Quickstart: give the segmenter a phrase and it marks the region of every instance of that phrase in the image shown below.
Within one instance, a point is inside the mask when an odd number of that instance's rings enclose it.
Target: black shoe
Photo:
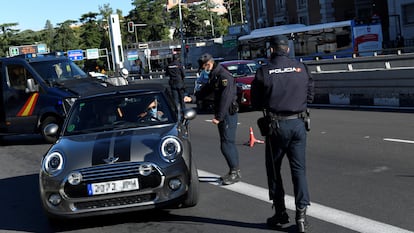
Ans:
[[[268,226],[272,228],[278,228],[285,224],[290,223],[289,216],[286,212],[287,211],[282,211],[284,212],[278,212],[274,215],[272,217],[268,218],[266,223],[267,225]]]
[[[239,182],[241,178],[241,175],[240,170],[231,170],[229,173],[222,177],[221,176],[222,184],[224,185],[228,185]]]
[[[297,208],[296,211],[296,224],[298,228],[298,232],[303,233],[305,233],[309,225],[307,221],[306,212],[306,207],[302,208]]]

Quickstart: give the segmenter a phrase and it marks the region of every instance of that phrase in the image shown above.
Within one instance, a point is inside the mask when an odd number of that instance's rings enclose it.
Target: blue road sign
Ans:
[[[68,58],[73,61],[83,60],[84,59],[83,52],[82,50],[69,50],[67,53]]]

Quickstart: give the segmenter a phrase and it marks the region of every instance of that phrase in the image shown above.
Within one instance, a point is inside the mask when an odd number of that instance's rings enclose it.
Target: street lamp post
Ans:
[[[184,44],[183,27],[183,20],[182,13],[181,0],[179,0],[178,7],[179,5],[179,12],[180,28],[180,32],[181,48],[181,63],[185,63],[184,61],[185,55],[184,57],[185,48]]]

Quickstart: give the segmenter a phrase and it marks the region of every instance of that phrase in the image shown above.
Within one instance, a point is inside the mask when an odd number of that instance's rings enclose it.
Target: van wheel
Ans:
[[[56,142],[57,138],[62,126],[58,120],[54,117],[50,116],[45,119],[44,120],[41,124],[40,128],[41,134],[46,141],[48,143],[52,143]],[[47,125],[49,125],[50,124],[55,124],[59,126],[58,134],[57,134],[54,136],[49,136],[44,134],[44,131]]]

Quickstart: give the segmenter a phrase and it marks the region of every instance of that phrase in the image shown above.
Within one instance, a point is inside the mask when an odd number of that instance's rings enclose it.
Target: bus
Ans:
[[[368,24],[357,23],[353,20],[346,20],[348,21],[333,22],[307,26],[303,24],[291,24],[257,29],[253,30],[250,34],[239,37],[238,41],[239,43],[238,50],[240,59],[256,59],[270,56],[268,48],[271,37],[279,35],[285,35],[289,38],[290,56],[303,60],[309,60],[329,58],[351,57],[354,53],[360,56],[367,56],[378,53],[382,50],[382,35],[381,24],[378,19]]]

